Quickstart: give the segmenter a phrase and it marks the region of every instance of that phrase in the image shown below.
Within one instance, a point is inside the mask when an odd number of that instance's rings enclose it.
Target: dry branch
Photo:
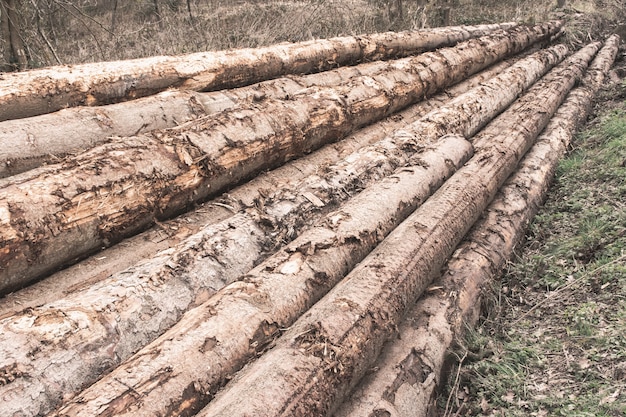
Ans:
[[[558,162],[565,152],[578,125],[587,116],[592,99],[614,60],[619,40],[611,36],[588,69],[585,80],[596,79],[592,87],[580,87],[572,90],[533,147],[523,159],[516,173],[505,183],[481,218],[449,260],[440,279],[433,284],[432,291],[421,299],[399,326],[398,337],[386,345],[374,367],[377,371],[365,377],[350,397],[335,414],[336,417],[354,417],[378,415],[390,415],[400,417],[427,417],[440,379],[447,353],[455,339],[460,338],[466,325],[473,326],[478,316],[482,292],[501,271],[543,200]]]
[[[198,416],[278,416],[329,415],[373,364],[384,342],[392,337],[397,326],[410,305],[420,296],[465,234],[484,210],[548,121],[576,80],[580,78],[589,61],[598,49],[598,43],[586,47],[549,74],[508,110],[474,138],[473,142],[479,144],[473,158],[447,181],[443,186],[380,244],[375,250],[321,301],[300,318],[280,339],[274,348],[240,373]]]
[[[184,407],[186,413],[201,406],[220,385],[227,375],[240,367],[249,355],[249,334],[255,334],[255,345],[262,346],[268,344],[273,332],[264,333],[268,319],[265,311],[237,318],[235,312],[250,297],[245,285],[243,291],[230,289],[227,297],[229,301],[220,301],[219,306],[233,314],[223,314],[212,318],[211,325],[229,330],[240,325],[250,330],[229,340],[230,355],[224,351],[217,357],[220,362],[211,362],[211,355],[206,361],[213,363],[214,374],[203,377],[198,375],[194,362],[186,362],[188,353],[201,348],[206,340],[202,336],[187,336],[191,329],[206,329],[204,321],[208,315],[212,316],[216,301],[209,301],[194,312],[188,312],[177,327],[164,334],[159,340],[140,352],[123,366],[79,396],[75,403],[64,408],[62,412],[71,415],[91,415],[98,412],[102,404],[120,404],[138,414],[138,408],[147,414],[162,412],[165,408],[175,414],[182,411],[178,407]],[[474,133],[483,120],[493,117],[509,104],[522,91],[550,67],[561,60],[568,50],[561,45],[532,55],[512,66],[474,91],[462,96],[391,136],[374,145],[360,149],[338,166],[325,182],[331,184],[348,174],[347,179],[364,170],[367,165],[383,167],[389,165],[389,160],[415,152],[415,146],[428,138],[433,141],[445,131],[445,119],[436,115],[441,111],[449,115],[449,130]],[[310,263],[328,264],[324,257],[332,257],[334,264],[349,268],[361,259],[370,244],[368,240],[337,238],[339,242],[345,241],[353,250],[347,253],[344,247],[329,248],[306,262]],[[345,215],[347,208],[342,208],[342,216],[353,217],[355,222],[375,221],[388,218],[389,214],[381,215],[371,211],[390,209],[378,207],[381,194],[374,190],[370,201],[375,208],[366,208],[367,196],[357,196],[359,203],[350,210],[350,216]],[[275,271],[283,271],[275,264],[287,255],[283,254],[266,261],[260,268],[259,276],[270,276],[274,279],[286,278]],[[133,392],[141,392],[142,405],[137,405],[134,399],[125,394],[130,385]],[[372,233],[366,222],[361,229],[352,231],[351,235],[363,237]],[[192,396],[181,391],[186,387],[197,386],[207,387]],[[176,364],[178,371],[172,378],[163,375],[163,369]],[[310,305],[319,295],[308,294],[298,304]],[[289,276],[289,282],[295,285],[296,279],[306,282],[308,270],[301,277]],[[341,277],[336,270],[323,272],[333,277],[328,286]],[[417,162],[422,166],[434,168],[433,162],[427,162],[423,155]],[[301,310],[288,310],[289,322],[293,321]],[[323,227],[320,232],[322,242],[329,242],[328,234]],[[482,109],[487,115],[475,112],[482,98]],[[273,273],[265,275],[267,265],[273,265]],[[159,389],[155,388],[149,383],[159,378]],[[503,86],[510,87],[511,93],[501,94]],[[330,214],[327,225],[338,221]],[[162,403],[172,398],[175,407]],[[387,181],[395,183],[403,174],[399,175]],[[312,239],[310,233],[298,241]],[[245,279],[248,283],[253,278],[250,274]],[[459,114],[449,111],[449,107],[456,109]],[[377,234],[384,235],[386,231],[378,230]],[[277,299],[276,295],[268,295],[272,300]],[[323,248],[329,243],[319,243]],[[391,186],[384,184],[377,189]],[[293,260],[287,256],[287,264]],[[316,247],[309,242],[308,247]],[[321,182],[313,178],[313,182]]]
[[[295,196],[305,191],[300,186],[302,180],[326,171],[326,179],[339,172],[331,167],[359,149],[379,141],[434,109],[441,106],[479,84],[495,76],[518,59],[514,59],[496,65],[428,100],[419,103],[398,114],[363,129],[335,144],[328,145],[309,155],[291,162],[275,170],[259,175],[249,182],[231,191],[226,195],[191,212],[162,223],[151,230],[126,240],[121,244],[112,247],[86,261],[60,272],[33,286],[5,296],[0,305],[0,318],[16,313],[30,307],[35,307],[66,296],[77,288],[81,288],[129,267],[143,259],[152,257],[158,251],[172,247],[202,228],[226,219],[258,202],[257,207],[269,207],[268,201],[276,201],[275,189],[286,191],[291,189]],[[362,172],[355,172],[350,182],[366,184]],[[338,196],[343,195],[337,190]]]
[[[409,32],[379,34],[308,41],[299,43],[276,45],[262,48],[215,52],[206,52],[174,57],[156,57],[116,62],[53,67],[45,69],[5,75],[0,82],[0,121],[34,116],[80,105],[101,105],[151,95],[171,87],[196,91],[216,90],[246,85],[283,75],[289,74],[317,72],[339,66],[354,64],[358,62],[418,54],[426,50],[449,45],[498,30],[514,27],[514,22],[494,25],[466,26]]]
[[[36,169],[0,183],[0,292],[23,285],[72,259],[96,250],[137,232],[153,223],[156,218],[166,218],[182,210],[190,204],[215,194],[263,170],[274,167],[345,135],[357,127],[369,124],[481,69],[509,54],[518,52],[530,43],[548,36],[558,28],[559,24],[549,23],[530,28],[519,27],[506,34],[492,35],[411,59],[412,67],[395,68],[392,63],[378,75],[357,78],[347,85],[335,88],[310,88],[284,101],[269,98],[248,107],[237,108],[175,128],[146,135],[118,139],[66,160],[62,164]]]

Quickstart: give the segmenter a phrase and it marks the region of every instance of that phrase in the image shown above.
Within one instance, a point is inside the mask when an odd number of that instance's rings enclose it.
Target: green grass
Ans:
[[[573,150],[559,165],[553,187],[545,204],[529,228],[527,242],[494,290],[499,303],[477,330],[470,333],[464,342],[471,353],[492,350],[493,354],[474,362],[465,361],[461,367],[459,390],[467,394],[455,403],[457,415],[554,416],[626,416],[626,103],[621,102],[614,109],[603,111],[576,139]]]

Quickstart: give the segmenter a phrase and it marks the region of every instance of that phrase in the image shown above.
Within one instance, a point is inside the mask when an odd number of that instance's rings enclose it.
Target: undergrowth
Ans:
[[[454,388],[454,415],[529,416],[626,416],[626,102],[622,101],[612,108],[603,110],[577,138],[572,151],[559,165],[553,188],[545,205],[532,223],[524,246],[493,293],[493,305],[479,328],[470,331],[458,356],[465,356],[457,382],[453,380],[443,398]]]
[[[382,0],[240,0],[236,1],[212,0],[185,2],[181,0],[144,0],[129,2],[102,0],[34,0],[19,2],[20,32],[31,68],[50,65],[117,60],[159,55],[172,55],[202,51],[261,46],[271,44],[376,32],[410,30],[447,25],[462,25],[514,21],[530,23],[552,19],[563,19],[569,22],[565,42],[579,44],[603,37],[625,24],[623,0],[568,0],[566,8],[557,8],[556,1],[486,0],[418,0],[414,1]],[[10,64],[2,60],[7,45],[0,35],[0,69]]]

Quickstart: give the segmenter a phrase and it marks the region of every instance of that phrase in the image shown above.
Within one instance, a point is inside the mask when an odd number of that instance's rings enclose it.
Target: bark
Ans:
[[[45,346],[32,349],[38,352],[36,356],[44,363],[57,356],[67,369],[88,369],[80,375],[88,374],[92,381],[99,376],[98,363],[112,366],[152,339],[178,319],[184,310],[202,301],[215,289],[246,271],[251,266],[243,259],[259,260],[268,243],[263,241],[263,224],[270,223],[273,240],[280,241],[283,233],[287,239],[292,224],[297,230],[297,212],[302,218],[312,205],[309,199],[331,206],[342,198],[356,186],[366,184],[368,175],[375,178],[383,176],[419,149],[404,135],[398,143],[391,141],[363,148],[362,144],[373,141],[362,137],[379,137],[406,123],[408,119],[425,111],[417,107],[402,114],[406,117],[400,120],[396,116],[353,137],[355,144],[350,147],[359,150],[334,166],[322,167],[325,179],[313,174],[321,170],[309,161],[297,162],[289,172],[269,180],[256,179],[258,191],[252,194],[253,187],[245,186],[234,192],[224,202],[235,209],[239,206],[259,206],[265,208],[253,215],[237,215],[217,226],[204,230],[182,245],[173,253],[165,253],[150,262],[112,277],[62,300],[39,309],[29,310],[29,317],[55,313],[60,316],[70,316],[76,311],[98,310],[103,302],[106,310],[83,319],[83,329],[72,334],[77,340],[77,354],[67,357],[67,351],[73,344],[67,341],[63,329],[65,323],[46,326],[46,332],[60,337],[46,340]],[[51,397],[56,394],[50,389],[46,394],[31,400],[32,407],[47,407],[57,399]],[[31,370],[29,385],[37,392],[38,387],[49,385],[47,377]],[[70,381],[62,388],[70,392],[82,380],[74,374],[69,374]],[[117,324],[97,333],[101,322],[114,322]],[[250,242],[228,249],[244,239],[253,230]],[[307,178],[301,183],[293,183],[285,179],[299,176]],[[267,195],[268,182],[280,191]],[[142,317],[141,332],[136,329],[137,323],[136,317]],[[109,344],[115,339],[115,349],[101,349]],[[35,341],[39,337],[22,333],[23,337]],[[6,321],[13,323],[24,315],[18,315]],[[133,302],[128,301],[128,293],[133,293]],[[26,364],[4,366],[23,368]],[[326,161],[328,153],[317,160]],[[23,407],[22,401],[17,401],[17,407]],[[166,279],[166,284],[153,285]],[[114,319],[107,317],[111,314],[118,314]],[[201,294],[196,299],[189,294]],[[30,357],[31,363],[36,363],[36,358]],[[61,381],[56,380],[54,385],[61,385]],[[235,242],[228,246],[223,242]],[[133,288],[145,288],[139,292]]]
[[[275,336],[335,284],[414,208],[418,205],[472,153],[468,143],[460,137],[448,137],[438,146],[417,155],[412,162],[420,164],[408,166],[357,195],[335,212],[329,213],[317,226],[306,231],[285,248],[256,267],[240,281],[227,286],[201,306],[188,312],[174,328],[119,367],[54,415],[107,415],[111,413],[134,415],[191,415],[205,404],[220,386],[249,359],[261,354]],[[175,373],[166,370],[172,357],[181,360]],[[155,375],[159,381],[156,385],[150,382]],[[205,368],[199,369],[197,363],[207,364]],[[124,388],[124,384],[131,384],[132,389]]]
[[[384,342],[392,337],[398,324],[410,305],[421,295],[465,234],[481,214],[550,118],[599,46],[595,44],[589,46],[561,65],[475,138],[473,142],[481,144],[473,158],[447,181],[442,187],[393,232],[335,288],[285,332],[272,350],[242,371],[198,416],[284,416],[329,415],[343,399],[345,395],[372,366]]]
[[[421,299],[399,326],[398,337],[385,346],[374,367],[378,371],[364,377],[350,397],[334,415],[338,417],[383,415],[420,417],[429,415],[446,361],[447,353],[452,347],[453,341],[461,338],[465,328],[474,326],[480,313],[482,292],[501,272],[542,202],[551,182],[557,163],[564,154],[579,123],[586,118],[594,95],[601,84],[601,79],[595,88],[581,87],[574,89],[552,119],[533,147],[523,159],[517,171],[500,190],[482,217],[449,260],[441,277],[432,286],[432,290]],[[617,49],[616,38],[610,38],[588,69],[585,80],[593,74],[603,78],[614,60]]]
[[[494,76],[512,64],[517,58],[496,65],[428,100],[419,103],[398,114],[363,129],[336,144],[329,145],[309,155],[291,162],[275,170],[259,175],[249,182],[231,191],[214,202],[207,203],[199,209],[160,224],[149,231],[138,235],[108,249],[86,261],[60,272],[45,280],[21,291],[5,296],[0,304],[0,318],[5,317],[31,307],[39,306],[68,295],[77,289],[98,281],[129,267],[143,259],[153,257],[157,251],[169,248],[208,225],[222,221],[256,202],[258,207],[266,207],[276,189],[292,189],[296,195],[300,181],[321,172],[328,172],[325,177],[338,172],[329,168],[359,149],[381,140],[395,131],[415,121],[430,111],[444,105],[452,99]],[[365,182],[361,172],[354,171],[352,183]],[[338,196],[343,195],[337,190]]]
[[[236,106],[265,98],[285,99],[306,88],[315,86],[328,87],[344,84],[356,77],[377,74],[386,64],[372,63],[351,67],[344,67],[334,70],[302,77],[295,76],[260,83],[252,86],[218,92],[200,93],[185,91],[169,91],[153,96],[127,102],[97,107],[78,107],[29,118],[0,122],[0,178],[26,171],[47,163],[55,163],[68,154],[79,152],[103,143],[111,136],[131,136],[157,129],[172,127],[196,118],[216,113]],[[394,66],[409,65],[409,58],[395,62]]]
[[[158,57],[116,62],[53,67],[4,77],[0,82],[0,121],[33,116],[79,105],[103,105],[150,95],[172,87],[196,91],[218,90],[246,85],[287,74],[318,72],[338,66],[350,65],[358,62],[412,55],[487,34],[501,28],[505,29],[513,27],[513,22],[498,25],[465,26],[442,29],[336,38],[270,46],[262,48],[215,52],[204,52],[175,57]]]
[[[71,415],[90,415],[97,411],[103,403],[110,405],[119,403],[138,414],[138,408],[148,413],[160,413],[167,409],[174,413],[189,413],[201,406],[220,385],[227,376],[243,364],[249,355],[249,335],[254,334],[256,339],[252,342],[264,347],[272,335],[263,333],[268,319],[266,314],[244,315],[241,320],[248,330],[238,339],[232,339],[228,348],[217,356],[224,362],[214,363],[215,373],[206,378],[199,376],[195,367],[181,364],[188,363],[185,358],[194,345],[202,346],[206,338],[197,336],[183,337],[180,328],[187,334],[194,328],[202,335],[205,330],[203,322],[215,305],[210,301],[195,313],[189,312],[178,326],[165,334],[153,344],[139,353],[124,366],[80,396],[73,404],[64,409],[63,413]],[[508,100],[501,92],[503,84],[521,92],[524,87],[532,83],[533,77],[522,73],[535,73],[534,80],[550,66],[559,61],[566,52],[564,46],[557,46],[548,51],[541,51],[517,63],[498,76],[499,85],[490,81],[474,91],[458,98],[446,106],[454,106],[463,116],[450,116],[450,130],[474,132],[480,124],[472,119],[483,119],[489,116],[478,116],[476,110],[481,97],[484,101],[483,110],[494,116],[509,104],[519,93],[512,92]],[[338,179],[343,185],[367,166],[384,167],[389,165],[389,158],[403,157],[427,138],[434,140],[445,132],[445,121],[435,116],[444,109],[440,109],[375,145],[363,148],[344,160],[350,162],[340,164],[341,170],[334,170],[325,182],[333,185]],[[352,247],[354,253],[346,254],[343,248],[328,249],[322,256],[332,257],[336,265],[353,265],[360,260],[370,243],[366,240]],[[231,330],[239,322],[233,322],[233,316],[226,313],[212,320],[211,325]],[[376,219],[387,219],[389,214],[382,215],[374,213],[368,208],[365,213],[349,215],[362,222],[364,215]],[[202,392],[189,397],[181,389],[196,385],[208,387]],[[138,405],[125,393],[130,385],[133,392],[141,392],[142,404]],[[171,377],[162,373],[167,364],[176,364],[178,372]],[[320,296],[314,293],[299,301],[297,305],[309,305]],[[226,310],[233,311],[241,307],[240,293]],[[378,201],[384,200],[375,189],[369,205],[379,205]],[[356,236],[369,236],[368,228],[352,232]],[[159,379],[159,389],[155,390],[150,384],[155,378]],[[433,163],[421,158],[421,166],[433,167]],[[175,408],[162,402],[174,397]],[[301,310],[289,311],[292,322]],[[267,270],[267,264],[279,262],[270,260],[260,267],[261,271]],[[332,214],[325,223],[332,224],[337,221]],[[132,379],[118,383],[125,375],[132,375]],[[274,272],[268,276],[275,276],[281,268],[273,266]],[[367,201],[368,196],[359,196],[357,201]],[[332,272],[334,277],[331,284],[338,279],[336,271]],[[536,69],[534,64],[543,63],[543,68]],[[289,277],[290,283],[296,282],[297,277]],[[485,103],[500,100],[499,105]],[[322,233],[322,238],[328,241],[327,233]],[[303,273],[303,277],[297,279],[306,280],[307,275]],[[387,181],[398,181],[397,176]],[[291,223],[281,218],[280,223]],[[526,83],[518,80],[527,77]],[[350,245],[358,243],[349,239]],[[364,210],[366,204],[358,204]],[[390,186],[382,184],[383,190]],[[249,274],[246,281],[251,279]],[[92,340],[91,345],[97,344]],[[319,190],[314,193],[320,195]]]
[[[385,69],[378,75],[358,78],[338,88],[309,88],[285,101],[268,98],[259,103],[234,109],[168,130],[135,137],[113,139],[108,143],[54,165],[24,173],[0,184],[0,265],[0,292],[23,285],[78,256],[82,256],[148,227],[156,218],[164,219],[263,170],[270,169],[346,135],[350,131],[378,120],[487,66],[505,55],[517,52],[532,42],[558,29],[558,25],[547,24],[513,30],[512,34],[493,35],[414,58],[411,67]]]

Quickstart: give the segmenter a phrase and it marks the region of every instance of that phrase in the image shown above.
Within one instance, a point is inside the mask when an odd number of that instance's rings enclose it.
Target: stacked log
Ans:
[[[374,366],[378,371],[364,378],[351,396],[334,415],[338,417],[386,415],[424,417],[429,415],[444,366],[448,350],[462,335],[465,328],[473,326],[477,321],[483,291],[502,270],[524,235],[524,231],[543,201],[558,162],[565,152],[577,127],[587,116],[594,96],[602,83],[615,58],[619,45],[619,37],[611,36],[591,64],[581,86],[571,91],[533,147],[521,161],[516,173],[507,180],[481,218],[447,262],[442,274],[433,284],[430,293],[420,299],[400,324],[398,333],[401,337],[387,344]]]
[[[558,46],[534,54],[505,70],[494,80],[480,86],[479,90],[460,96],[413,126],[413,136],[408,136],[407,131],[361,148],[325,170],[324,176],[311,176],[290,186],[284,181],[273,200],[265,198],[262,211],[250,209],[202,231],[183,243],[172,253],[163,254],[131,271],[124,271],[58,302],[27,312],[28,317],[38,316],[42,312],[68,317],[75,311],[93,310],[97,313],[86,319],[84,331],[73,331],[76,342],[69,341],[62,329],[66,323],[59,323],[57,332],[47,325],[46,332],[59,335],[36,348],[37,354],[28,358],[29,364],[22,361],[20,367],[30,369],[30,387],[37,388],[33,381],[38,373],[37,357],[46,362],[55,357],[60,366],[65,356],[69,361],[62,366],[85,369],[83,373],[97,375],[101,363],[114,364],[159,335],[160,331],[176,322],[185,310],[199,303],[197,294],[204,294],[232,281],[260,261],[263,249],[269,245],[270,235],[263,225],[280,225],[287,234],[291,226],[297,227],[299,219],[307,215],[312,204],[306,194],[295,202],[285,197],[307,189],[325,205],[342,190],[351,188],[351,181],[366,185],[370,171],[382,176],[390,174],[398,167],[406,165],[416,151],[420,149],[420,158],[426,161],[430,158],[427,172],[437,173],[429,182],[434,184],[451,174],[444,158],[438,161],[419,148],[419,144],[425,141],[424,132],[429,132],[433,140],[441,135],[445,120],[436,114],[453,114],[448,123],[452,132],[469,130],[500,112],[524,89],[566,55],[566,48]],[[383,236],[396,225],[406,207],[416,207],[402,200],[402,205],[388,214],[376,213],[375,219],[394,219],[393,223],[372,228]],[[37,340],[27,332],[41,332],[37,327],[16,333],[8,329],[13,326],[7,319],[4,337]],[[84,344],[96,347],[109,344],[115,339],[115,349],[93,351],[88,361],[81,360],[85,355]],[[100,322],[116,322],[109,331],[92,332]],[[233,252],[214,250],[218,242],[230,242]],[[345,263],[353,266],[363,257],[355,250]],[[194,281],[185,277],[190,271],[206,271]],[[82,355],[65,355],[75,344]],[[457,165],[463,160],[460,156],[455,159],[450,150],[447,157]],[[499,93],[503,85],[512,85],[508,95]],[[367,228],[352,233],[359,236],[369,233]],[[133,293],[134,307],[128,304],[128,293]],[[480,102],[484,103],[482,113],[474,113]],[[417,194],[421,200],[432,186]],[[354,211],[354,216],[364,209],[360,203]],[[141,316],[141,330],[137,330],[137,316]],[[42,386],[48,386],[43,375],[39,379]],[[176,358],[166,357],[162,361],[177,362]],[[233,363],[241,363],[242,359],[235,356]],[[73,378],[69,383],[78,384],[80,380]],[[199,327],[198,322],[185,327]],[[133,371],[135,379],[139,381],[139,374]],[[248,326],[255,322],[247,317]],[[138,293],[136,287],[147,287]],[[19,314],[13,319],[24,320]],[[375,194],[371,201],[379,201]],[[153,357],[152,364],[160,363]],[[358,222],[362,228],[366,223]]]
[[[421,31],[354,36],[277,45],[261,48],[230,51],[198,53],[172,57],[157,57],[115,62],[54,67],[45,69],[4,75],[0,81],[0,121],[33,116],[79,105],[101,105],[151,95],[171,87],[194,91],[207,91],[246,85],[287,74],[310,73],[362,62],[416,54],[484,35],[499,29],[507,29],[517,26],[513,22],[500,24],[453,27]]]
[[[392,132],[417,119],[481,83],[493,77],[519,59],[515,58],[495,65],[432,98],[417,104],[380,122],[365,128],[334,144],[330,144],[313,153],[290,162],[282,167],[263,173],[219,198],[204,205],[200,208],[159,224],[148,231],[127,239],[121,244],[108,248],[89,260],[54,274],[54,278],[45,280],[6,296],[0,306],[0,318],[30,307],[34,307],[63,297],[86,283],[94,283],[129,267],[143,259],[150,258],[160,251],[174,246],[208,225],[220,222],[247,208],[254,206],[265,207],[268,201],[277,200],[273,193],[281,193],[283,188],[288,187],[294,190],[296,184],[338,162],[364,146],[380,141]],[[351,183],[364,181],[363,176],[353,176]],[[348,196],[344,193],[336,192],[337,196]],[[327,206],[331,204],[330,200],[324,202]]]
[[[74,261],[79,263],[0,300],[0,415],[48,416],[387,415],[425,415],[443,366],[445,349],[475,317],[481,287],[499,271],[544,195],[553,169],[613,60],[620,40],[611,37],[583,77],[600,44],[593,42],[570,56],[563,45],[548,46],[491,69],[428,101],[417,102],[507,56],[517,55],[530,44],[553,37],[562,26],[556,21],[531,27],[518,27],[412,57],[422,41],[398,47],[396,35],[383,34],[359,39],[358,54],[399,59],[265,81],[252,86],[209,93],[193,92],[225,86],[217,75],[234,71],[227,66],[201,68],[193,81],[178,79],[181,90],[105,107],[84,108],[7,122],[23,136],[34,135],[33,124],[46,120],[48,129],[62,131],[63,120],[75,119],[69,130],[100,114],[93,138],[77,145],[70,137],[54,157],[62,161],[12,175],[0,182],[0,291],[11,291]],[[171,111],[194,101],[184,124],[157,131],[131,120],[132,130],[102,142],[108,121],[124,124],[122,113],[145,106],[172,123]],[[309,53],[282,47],[226,53],[231,62],[281,50],[285,71],[311,72],[313,67],[294,58]],[[95,259],[111,258],[99,271],[86,271],[94,261],[77,259],[124,239],[123,243],[97,254]],[[272,61],[257,57],[245,65],[261,68],[262,77],[278,75]],[[87,77],[75,83],[98,90],[102,77]],[[172,81],[165,68],[159,77],[146,78],[146,86]],[[67,96],[55,93],[47,101],[67,100],[75,91],[67,88]],[[116,266],[115,253],[136,252]],[[233,75],[232,85],[254,81]],[[126,92],[101,102],[130,99]],[[56,290],[42,297],[36,294],[54,286]],[[42,155],[24,157],[49,163]],[[19,160],[19,150],[9,157],[5,161]]]
[[[113,139],[108,143],[67,159],[62,163],[30,171],[0,184],[0,261],[5,267],[0,272],[0,293],[19,287],[75,258],[116,242],[184,209],[264,170],[270,169],[345,136],[353,130],[379,120],[524,48],[558,30],[559,24],[550,23],[531,27],[514,28],[508,34],[500,33],[417,56],[408,63],[384,65],[376,75],[359,77],[340,87],[308,88],[284,101],[270,98],[232,109],[170,129],[133,137]]]

